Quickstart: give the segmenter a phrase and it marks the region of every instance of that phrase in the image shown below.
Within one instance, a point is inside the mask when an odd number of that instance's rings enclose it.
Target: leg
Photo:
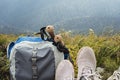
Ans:
[[[74,80],[74,71],[73,66],[69,60],[64,60],[60,62],[56,70],[56,73],[55,80]]]
[[[96,60],[94,52],[90,47],[83,47],[83,49],[82,47],[78,53],[77,57],[78,71],[78,76],[77,80],[101,80],[95,72],[96,66]]]

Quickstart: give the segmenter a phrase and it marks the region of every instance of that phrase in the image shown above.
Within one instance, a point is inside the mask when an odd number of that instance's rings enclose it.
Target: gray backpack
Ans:
[[[55,80],[55,71],[57,66],[61,60],[65,59],[65,55],[66,56],[63,51],[58,50],[58,49],[54,44],[53,46],[53,42],[47,41],[45,41],[38,37],[21,37],[19,38],[18,39],[18,40],[9,44],[7,50],[7,55],[10,61],[10,72],[11,80]]]

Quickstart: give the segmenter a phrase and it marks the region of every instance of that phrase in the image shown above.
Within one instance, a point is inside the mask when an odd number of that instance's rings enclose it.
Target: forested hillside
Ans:
[[[95,33],[101,35],[108,29],[110,29],[114,31],[111,33],[119,33],[120,31],[120,17],[78,17],[74,18],[71,18],[66,20],[62,20],[59,22],[57,22],[51,25],[54,25],[57,31],[62,30],[60,29],[64,29],[65,31],[69,30],[73,32],[86,34],[88,29],[91,28],[95,30],[93,31],[97,32]],[[29,33],[38,32],[41,27],[44,27],[39,25],[38,26],[34,27],[32,25],[30,26],[26,26],[14,27],[11,25],[0,25],[0,33],[11,34],[16,34],[25,33]],[[47,26],[46,24],[45,26]]]

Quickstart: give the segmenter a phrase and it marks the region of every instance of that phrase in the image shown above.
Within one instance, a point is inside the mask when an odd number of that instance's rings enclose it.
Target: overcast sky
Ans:
[[[22,25],[28,24],[33,25],[38,23],[38,21],[42,23],[49,22],[53,21],[53,22],[62,20],[63,18],[65,19],[77,17],[96,16],[103,16],[120,17],[120,0],[0,0],[0,23],[14,24],[24,24]]]

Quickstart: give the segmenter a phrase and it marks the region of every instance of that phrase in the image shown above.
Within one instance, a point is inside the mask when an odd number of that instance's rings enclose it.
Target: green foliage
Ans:
[[[74,62],[75,73],[77,74],[77,70],[76,59],[77,54],[80,48],[84,46],[91,46],[89,47],[93,48],[94,51],[96,56],[97,62],[97,66],[100,67],[104,68],[105,70],[106,71],[102,74],[100,75],[103,75],[103,80],[106,80],[114,71],[115,70],[120,66],[120,36],[119,34],[110,36],[106,35],[108,36],[99,36],[95,35],[93,31],[91,29],[88,35],[78,35],[72,36],[71,34],[65,33],[62,34],[63,37],[66,45],[69,49],[70,50],[70,54]],[[76,78],[76,75],[75,76]]]
[[[6,48],[9,42],[10,42],[16,39],[16,36],[14,35],[8,35],[0,34],[0,80],[9,80],[9,62],[6,56]]]
[[[120,34],[118,34],[110,36],[106,35],[108,36],[103,35],[105,36],[99,36],[95,35],[93,31],[91,29],[88,35],[73,35],[72,33],[68,32],[62,32],[61,34],[66,45],[69,49],[70,50],[70,54],[74,62],[75,73],[77,74],[78,71],[76,61],[77,54],[80,48],[84,46],[90,46],[94,51],[96,56],[97,62],[97,66],[101,67],[105,69],[105,72],[100,75],[103,75],[103,80],[106,80],[113,72],[115,70],[120,66]],[[6,57],[6,46],[7,46],[9,42],[16,40],[17,36],[13,35],[6,35],[0,34],[0,80],[8,80],[9,76],[9,62],[7,58]],[[76,74],[75,77],[77,76]]]
[[[6,58],[6,55],[2,52],[0,52],[0,80],[9,80],[9,62]]]

